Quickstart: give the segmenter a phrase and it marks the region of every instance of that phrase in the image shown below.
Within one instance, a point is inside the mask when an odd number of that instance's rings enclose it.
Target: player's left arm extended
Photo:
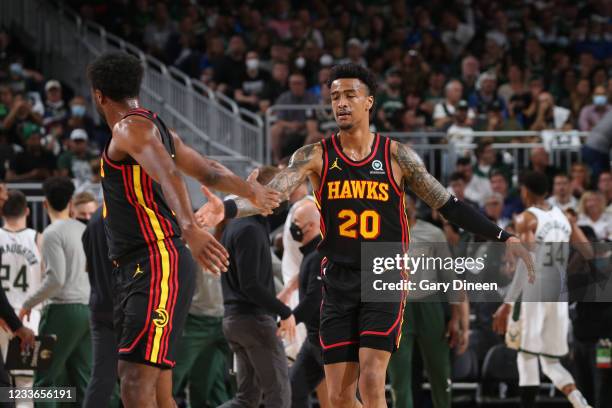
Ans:
[[[204,157],[182,141],[175,132],[171,131],[175,147],[176,164],[181,171],[197,180],[202,184],[216,190],[235,195],[248,199],[256,208],[273,209],[279,204],[279,193],[256,182],[252,183],[242,179],[217,161]]]
[[[428,172],[418,155],[408,146],[395,142],[392,146],[392,154],[401,169],[404,183],[427,204],[432,208],[437,210],[450,222],[468,231],[492,240],[503,242],[507,241],[511,235],[496,225],[475,209],[454,197]]]

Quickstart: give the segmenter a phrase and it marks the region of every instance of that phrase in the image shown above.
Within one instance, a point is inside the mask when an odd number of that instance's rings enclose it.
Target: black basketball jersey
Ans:
[[[101,174],[104,199],[103,210],[103,215],[107,239],[109,246],[109,255],[111,259],[117,259],[129,253],[154,246],[162,258],[166,252],[163,242],[167,239],[180,236],[180,230],[176,218],[163,197],[161,186],[151,178],[133,158],[129,157],[119,162],[111,160],[108,156],[109,139],[105,147],[101,161]],[[128,111],[124,117],[135,115],[144,117],[154,122],[160,133],[162,141],[170,154],[174,157],[174,146],[171,134],[156,113],[140,108]]]
[[[398,244],[398,250],[406,251],[409,239],[408,221],[405,211],[405,201],[404,194],[393,178],[392,174],[390,152],[390,139],[377,134],[374,139],[371,151],[368,157],[358,162],[352,160],[342,153],[339,138],[335,135],[321,141],[323,152],[323,165],[319,190],[315,194],[321,214],[321,232],[324,238],[318,249],[332,262],[359,269],[361,261],[361,243],[366,242],[385,242]]]

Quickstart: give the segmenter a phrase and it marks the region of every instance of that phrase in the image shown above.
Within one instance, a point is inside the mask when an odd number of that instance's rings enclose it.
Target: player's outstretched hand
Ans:
[[[507,329],[508,319],[512,308],[510,304],[504,302],[496,311],[493,316],[493,331],[501,335],[505,333]]]
[[[506,240],[507,249],[508,253],[511,257],[518,258],[522,259],[526,266],[527,271],[528,275],[528,279],[529,283],[534,283],[536,278],[535,271],[535,266],[533,260],[530,253],[527,249],[517,237],[511,237]]]
[[[262,215],[268,215],[272,214],[273,210],[279,206],[282,200],[281,193],[269,187],[260,184],[257,180],[259,170],[255,168],[247,178],[247,182],[251,184],[254,194],[249,200],[250,200],[253,205],[259,209]]]
[[[22,351],[29,350],[34,348],[35,339],[35,335],[33,331],[27,327],[23,326],[16,330],[14,334],[19,337],[21,341],[20,346]]]
[[[277,331],[277,335],[282,336],[289,342],[293,342],[296,336],[296,325],[295,316],[291,315],[285,319],[280,321],[280,326]]]
[[[195,226],[188,230],[184,231],[184,236],[195,260],[204,268],[215,274],[227,271],[228,261],[229,256],[225,248],[207,231],[203,227]]]
[[[210,228],[214,227],[224,219],[225,215],[224,205],[221,199],[210,191],[206,186],[202,185],[201,190],[208,201],[196,212],[195,216],[197,221],[200,226]]]

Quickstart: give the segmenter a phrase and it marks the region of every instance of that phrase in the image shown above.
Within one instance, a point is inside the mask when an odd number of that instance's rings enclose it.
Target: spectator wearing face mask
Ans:
[[[82,193],[77,193],[73,196],[72,200],[71,217],[82,222],[86,224],[92,217],[98,208],[98,203],[96,199],[93,195],[88,192],[80,192]]]
[[[44,107],[43,124],[47,127],[49,127],[56,123],[64,123],[67,119],[69,115],[69,112],[65,104],[63,97],[62,87],[59,81],[52,79],[45,84],[45,93],[46,95],[44,103]]]
[[[85,98],[82,96],[76,96],[71,99],[69,104],[70,110],[70,114],[68,119],[64,136],[68,138],[74,129],[84,129],[91,137],[95,132],[95,126],[92,118],[87,112],[87,104]],[[102,148],[104,144],[98,146]]]
[[[319,342],[319,310],[321,302],[322,284],[320,276],[323,257],[316,249],[320,241],[319,214],[314,201],[306,200],[296,209],[290,229],[292,238],[301,244],[300,250],[304,257],[301,264],[299,274],[299,304],[292,310],[297,324],[305,323],[308,335],[302,346],[290,371],[290,375],[292,390],[292,408],[308,408],[310,405],[308,401],[310,395],[324,379],[323,364]],[[319,393],[319,397],[325,397],[325,393]],[[329,402],[321,406],[329,406]]]
[[[38,72],[30,69],[26,69],[21,60],[16,60],[9,65],[9,70],[8,81],[13,92],[18,93],[25,93],[34,91],[38,88],[38,84],[44,80],[43,76]]]
[[[606,114],[612,110],[612,105],[609,104],[606,93],[606,89],[602,86],[598,86],[594,89],[592,103],[582,108],[579,118],[579,127],[581,131],[591,131],[602,119]]]
[[[263,93],[265,85],[270,79],[270,75],[266,72],[260,69],[260,63],[257,52],[253,51],[249,51],[246,55],[245,63],[246,67],[242,81],[241,86],[234,90],[234,99],[242,106],[254,112],[259,109],[259,103]]]

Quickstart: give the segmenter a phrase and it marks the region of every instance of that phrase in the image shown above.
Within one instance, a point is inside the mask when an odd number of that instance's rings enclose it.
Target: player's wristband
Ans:
[[[232,199],[228,199],[223,201],[224,207],[225,219],[228,219],[235,218],[238,212],[238,208],[236,202]]]
[[[512,235],[500,228],[481,213],[469,205],[453,196],[451,196],[447,202],[441,207],[438,210],[448,221],[468,231],[494,241],[504,242],[512,236]]]

